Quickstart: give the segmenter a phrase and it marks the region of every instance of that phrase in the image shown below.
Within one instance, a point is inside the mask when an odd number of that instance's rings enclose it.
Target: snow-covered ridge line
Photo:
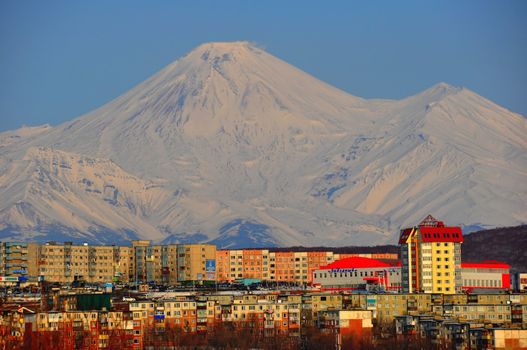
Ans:
[[[210,241],[232,247],[243,245],[362,245],[392,243],[401,225],[410,225],[431,212],[453,225],[489,227],[527,223],[526,195],[527,191],[527,125],[525,117],[515,114],[468,90],[441,83],[414,96],[399,100],[365,100],[324,83],[247,42],[203,44],[113,101],[85,115],[54,127],[28,128],[0,133],[0,239],[69,238],[95,241],[124,240],[136,237],[183,242]]]

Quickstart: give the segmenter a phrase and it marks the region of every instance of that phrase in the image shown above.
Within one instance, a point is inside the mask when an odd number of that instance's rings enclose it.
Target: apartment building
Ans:
[[[74,244],[70,242],[61,243],[49,242],[41,245],[32,243],[16,242],[6,242],[0,243],[0,276],[8,276],[12,278],[23,276],[31,277],[32,281],[36,281],[38,276],[41,280],[50,282],[67,283],[77,282],[99,283],[118,282],[127,283],[131,282],[144,283],[173,284],[186,281],[211,281],[216,280],[216,250],[214,245],[204,244],[172,245],[151,245],[149,241],[136,240],[132,242],[132,246],[93,246],[86,244]],[[262,269],[262,259],[247,258],[245,265],[249,272],[260,274]],[[240,258],[240,268],[243,269],[244,263]]]
[[[114,247],[110,246],[103,246],[75,245],[70,242],[62,244],[51,242],[43,245],[39,246],[38,261],[38,275],[42,277],[44,281],[66,283],[71,283],[75,281],[94,282],[113,282],[115,273],[114,254]]]
[[[309,271],[308,264],[308,256],[307,252],[294,252],[294,282],[297,283],[305,284],[309,281],[308,275]]]
[[[151,245],[149,240],[134,240],[132,242],[131,253],[132,257],[131,262],[133,275],[129,279],[141,283],[176,284],[178,279],[177,268],[178,246],[174,244],[164,245]]]
[[[439,293],[452,294],[459,293],[462,288],[461,265],[461,246],[463,239],[461,227],[447,227],[440,221],[429,215],[417,226],[401,230],[399,242],[402,267],[403,292]]]
[[[113,249],[114,255],[114,259],[115,279],[117,282],[126,283],[133,281],[134,273],[134,258],[133,251],[132,247],[126,246],[114,246]]]
[[[233,281],[240,278],[243,278],[243,250],[232,250],[229,252],[229,256],[230,260],[229,259],[230,275],[228,281]]]
[[[325,332],[332,334],[335,334],[345,339],[347,344],[351,345],[351,348],[360,347],[360,339],[370,337],[373,331],[372,312],[367,310],[326,310],[318,313],[317,324],[318,328]],[[351,335],[351,339],[347,338]]]
[[[153,253],[153,248],[148,240],[132,240],[133,261],[134,267],[132,280],[138,283],[147,283],[150,281],[155,281],[154,276],[154,272],[152,266],[153,259],[155,258],[152,253]]]
[[[271,262],[271,274],[274,275],[276,281],[281,282],[295,282],[295,252],[275,252],[274,255],[275,261],[273,265]]]
[[[259,249],[248,249],[242,251],[242,269],[244,278],[255,279],[263,280],[264,256],[268,256],[268,251]],[[264,260],[267,262],[267,259]]]
[[[232,272],[232,278],[231,275],[230,250],[217,250],[216,255],[216,266],[217,272],[216,270],[217,280],[220,282],[229,281],[233,281],[236,277],[235,271]]]
[[[318,269],[322,266],[328,265],[337,260],[341,259],[342,254],[338,255],[339,254],[333,254],[333,252],[325,251],[313,251],[311,252],[307,252],[308,266],[308,276],[307,283],[309,284],[313,283],[313,272]]]
[[[216,281],[216,246],[211,244],[186,244],[182,245],[177,245],[177,282],[199,281]]]
[[[343,296],[335,294],[327,294],[323,293],[321,294],[315,294],[311,295],[311,308],[313,319],[319,311],[326,310],[343,310]]]
[[[19,242],[0,242],[0,276],[7,277],[25,277],[33,275],[36,275],[37,268],[36,261],[37,245],[33,243]]]

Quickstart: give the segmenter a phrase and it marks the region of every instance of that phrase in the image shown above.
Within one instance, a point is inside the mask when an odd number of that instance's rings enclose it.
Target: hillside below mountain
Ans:
[[[463,261],[477,262],[485,260],[495,260],[505,262],[511,265],[511,271],[518,272],[527,272],[527,225],[512,227],[506,227],[480,231],[465,235],[465,239],[462,249],[462,257]]]

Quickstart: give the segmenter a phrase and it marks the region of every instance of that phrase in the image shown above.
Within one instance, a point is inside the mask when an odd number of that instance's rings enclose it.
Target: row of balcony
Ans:
[[[20,260],[26,262],[27,262],[27,258],[22,256],[6,256],[5,260],[8,261]]]
[[[28,243],[24,242],[5,242],[5,244],[6,248],[11,247],[22,247],[26,248],[28,247]]]
[[[6,268],[15,267],[27,268],[27,264],[23,263],[6,263],[5,266]]]

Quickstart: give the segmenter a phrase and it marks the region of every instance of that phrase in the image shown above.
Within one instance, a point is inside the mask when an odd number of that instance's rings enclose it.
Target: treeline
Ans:
[[[468,262],[478,262],[482,260],[495,260],[508,263],[511,267],[511,272],[522,272],[527,271],[527,225],[520,225],[522,226],[499,228],[474,232],[464,236],[464,242],[462,246],[462,260]]]
[[[365,333],[339,336],[335,329],[328,329],[322,330],[315,327],[304,327],[298,333],[293,335],[278,331],[239,326],[231,323],[227,323],[206,332],[196,333],[186,332],[179,327],[160,327],[143,329],[140,338],[134,335],[134,331],[116,330],[98,332],[62,330],[39,332],[26,331],[22,341],[9,336],[3,337],[4,341],[0,341],[0,349],[51,349],[55,350],[92,349],[122,350],[136,348],[155,350],[160,349],[167,350],[214,349],[223,350],[239,349],[284,350],[301,349],[308,350],[337,349],[352,350],[387,349],[402,350],[433,349],[442,350],[451,348],[451,344],[445,341],[435,343],[429,339],[415,335],[410,337],[398,338],[392,333],[377,334]]]

